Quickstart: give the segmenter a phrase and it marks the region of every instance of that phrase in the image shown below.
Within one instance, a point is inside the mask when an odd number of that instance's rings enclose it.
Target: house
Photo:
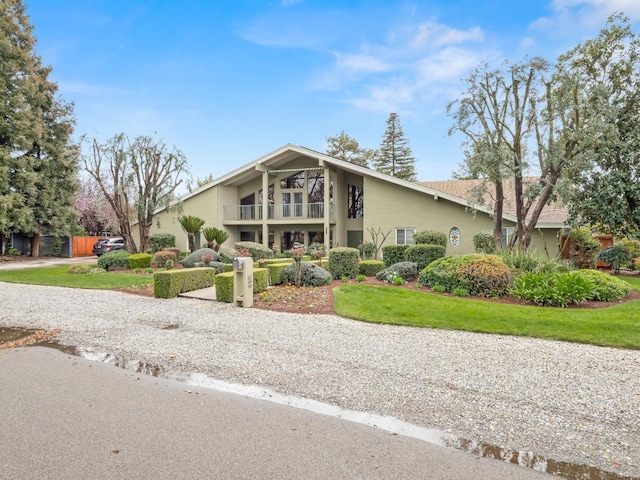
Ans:
[[[473,253],[473,235],[480,231],[492,231],[492,207],[475,204],[461,193],[453,194],[440,182],[431,184],[409,182],[299,146],[288,144],[256,160],[224,175],[181,198],[181,210],[174,209],[157,211],[151,233],[170,233],[176,236],[177,247],[187,249],[187,236],[177,220],[180,215],[194,215],[203,219],[206,225],[225,229],[231,235],[225,245],[233,246],[236,241],[254,241],[283,251],[291,248],[298,242],[303,244],[322,243],[329,247],[344,246],[357,247],[363,240],[372,241],[372,233],[378,234],[379,244],[383,235],[388,235],[384,245],[413,243],[414,232],[425,230],[436,230],[446,233],[449,239],[447,254]],[[551,217],[540,223],[532,242],[533,247],[554,255],[558,252],[557,237],[565,225],[564,218]],[[515,217],[510,213],[504,213],[505,229],[515,226]]]

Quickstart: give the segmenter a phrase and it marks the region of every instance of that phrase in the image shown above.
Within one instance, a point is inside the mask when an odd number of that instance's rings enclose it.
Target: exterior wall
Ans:
[[[492,218],[485,213],[469,211],[464,206],[442,199],[435,200],[432,196],[413,190],[372,178],[364,177],[364,239],[371,241],[371,236],[367,229],[372,228],[377,231],[380,227],[383,233],[392,230],[384,245],[391,245],[396,243],[395,234],[396,228],[415,228],[416,232],[427,230],[434,230],[442,232],[449,236],[450,231],[454,226],[460,230],[460,240],[457,246],[447,245],[447,255],[474,253],[473,236],[476,232],[493,228]]]

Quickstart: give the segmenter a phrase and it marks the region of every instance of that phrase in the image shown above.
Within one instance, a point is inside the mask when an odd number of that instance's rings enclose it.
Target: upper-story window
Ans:
[[[304,188],[304,172],[301,171],[283,179],[280,182],[280,187],[283,189],[297,189]]]
[[[323,173],[315,172],[309,172],[308,175],[307,187],[308,195],[308,203],[323,203],[324,199],[324,192],[325,178]],[[330,177],[329,188],[329,195],[331,199],[333,196],[333,178]]]
[[[348,185],[347,199],[348,203],[348,213],[347,218],[364,218],[363,197],[364,192],[362,188],[352,185]]]

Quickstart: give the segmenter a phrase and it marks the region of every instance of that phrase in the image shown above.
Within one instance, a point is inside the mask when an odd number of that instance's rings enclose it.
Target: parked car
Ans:
[[[120,250],[124,250],[124,239],[120,237],[111,237],[107,238],[100,238],[94,245],[92,250],[95,255],[99,256],[105,253],[112,251]]]

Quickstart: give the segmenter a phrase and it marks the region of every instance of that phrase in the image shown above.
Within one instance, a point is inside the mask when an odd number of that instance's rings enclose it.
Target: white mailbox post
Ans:
[[[253,261],[251,257],[238,257],[233,260],[234,280],[234,305],[241,307],[252,307],[253,301]]]

